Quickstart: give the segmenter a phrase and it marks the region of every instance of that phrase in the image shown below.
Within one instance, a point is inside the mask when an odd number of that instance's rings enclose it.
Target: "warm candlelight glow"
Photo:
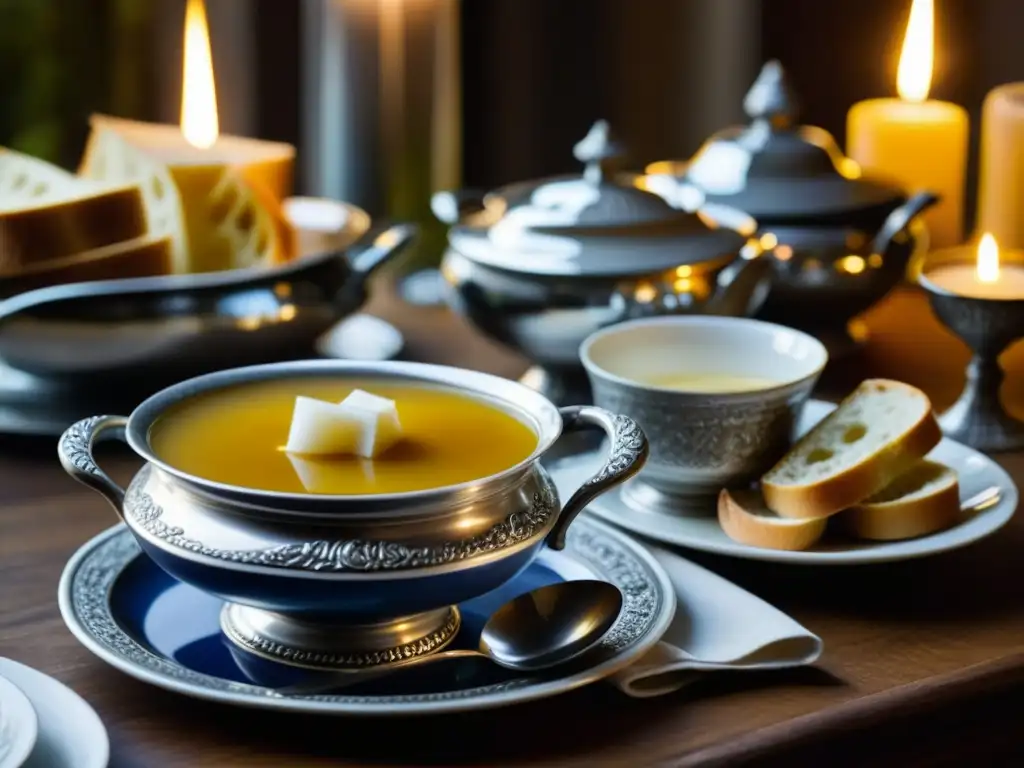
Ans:
[[[976,267],[978,280],[984,283],[994,283],[999,280],[1000,272],[1000,263],[999,248],[997,242],[991,233],[985,233],[980,240],[977,251],[977,263]]]
[[[186,140],[195,147],[203,149],[211,147],[218,139],[219,129],[213,66],[204,0],[188,0],[186,11],[184,31],[184,53],[181,116],[181,130]]]
[[[922,102],[928,97],[933,71],[934,47],[934,0],[913,0],[906,32],[900,56],[897,77],[897,90],[900,97],[905,100],[915,102]]]

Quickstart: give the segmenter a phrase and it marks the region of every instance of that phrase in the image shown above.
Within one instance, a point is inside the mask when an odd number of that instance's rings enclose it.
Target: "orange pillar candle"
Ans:
[[[982,114],[977,226],[979,231],[992,233],[1000,243],[1009,248],[1024,249],[1024,83],[1012,83],[997,87],[988,94],[985,100]]]
[[[941,196],[940,203],[924,214],[932,247],[944,247],[960,243],[963,238],[964,190],[969,128],[968,115],[962,107],[952,103],[927,99],[932,77],[934,17],[933,0],[914,0],[901,53],[897,81],[898,98],[871,99],[854,104],[847,117],[847,154],[860,165],[864,175],[887,178],[910,192],[928,190]]]

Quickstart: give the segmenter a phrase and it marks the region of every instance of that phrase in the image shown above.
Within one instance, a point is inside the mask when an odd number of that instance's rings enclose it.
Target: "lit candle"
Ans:
[[[294,237],[281,208],[281,201],[290,194],[295,150],[291,145],[220,134],[208,27],[203,0],[188,0],[184,26],[181,126],[155,124],[97,115],[91,117],[92,130],[79,173],[93,178],[141,184],[152,233],[171,237],[176,272],[200,272],[286,261],[295,251]]]
[[[931,84],[934,50],[934,0],[913,0],[900,58],[897,79],[898,99],[871,99],[854,104],[847,117],[847,153],[867,175],[887,177],[909,191],[928,190],[940,196],[940,203],[924,214],[932,246],[945,247],[961,242],[963,235],[963,205],[969,122],[966,111],[956,104],[927,99]]]
[[[986,232],[978,243],[974,265],[968,262],[940,265],[926,271],[926,278],[934,285],[945,290],[965,297],[1002,300],[1011,299],[1015,300],[1024,299],[1024,257],[1023,253],[1004,254],[1002,259],[997,241],[992,234]],[[1000,262],[1009,255],[1015,263],[1005,264]]]
[[[1010,83],[995,88],[985,98],[982,113],[978,198],[978,230],[990,232],[1006,247],[1024,248],[1024,153],[1024,83]]]

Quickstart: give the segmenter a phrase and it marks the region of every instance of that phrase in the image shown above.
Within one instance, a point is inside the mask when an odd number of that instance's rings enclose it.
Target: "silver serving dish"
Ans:
[[[116,382],[125,389],[139,388],[151,392],[163,385],[197,374],[230,367],[311,356],[318,337],[365,302],[367,277],[401,250],[415,237],[415,227],[399,224],[371,238],[364,237],[369,220],[355,208],[348,246],[336,252],[304,256],[283,265],[194,274],[87,282],[37,289],[0,301],[0,358],[7,367],[49,383],[50,388],[82,391]]]
[[[648,455],[646,438],[633,420],[592,406],[559,409],[541,395],[513,381],[467,370],[412,363],[358,363],[335,361],[304,361],[222,371],[179,383],[147,399],[129,417],[99,416],[80,421],[67,430],[59,442],[60,461],[71,476],[100,493],[112,504],[144,551],[170,575],[227,601],[220,623],[234,650],[262,660],[306,667],[354,670],[399,663],[444,648],[459,630],[457,604],[495,589],[525,568],[545,545],[562,549],[566,530],[578,513],[600,494],[635,475]],[[162,461],[149,447],[149,428],[168,408],[198,393],[246,382],[323,376],[414,381],[485,397],[520,417],[535,430],[539,443],[528,459],[495,475],[459,485],[408,493],[351,496],[278,493],[225,485],[189,475]],[[611,447],[607,463],[562,506],[555,485],[539,462],[563,432],[590,426],[604,430]],[[123,438],[146,463],[124,491],[95,464],[93,442],[104,437]]]
[[[728,128],[712,136],[690,161],[663,161],[648,165],[645,185],[679,208],[690,209],[694,200],[741,209],[758,221],[760,243],[776,267],[776,281],[758,317],[812,332],[828,344],[833,356],[851,347],[847,327],[850,320],[876,303],[901,281],[912,258],[927,251],[927,230],[918,215],[939,199],[925,190],[911,196],[885,180],[862,177],[858,164],[843,155],[832,136],[821,128],[796,125],[796,103],[779,62],[768,62],[745,98],[744,107],[751,121],[748,125]]]
[[[435,196],[432,206],[436,216],[452,225],[441,271],[450,289],[450,304],[484,333],[526,355],[538,365],[523,379],[560,402],[589,398],[589,388],[577,355],[581,342],[594,331],[617,322],[649,315],[699,313],[747,316],[760,308],[769,287],[772,265],[757,258],[759,251],[747,243],[757,226],[750,217],[726,206],[711,206],[697,214],[674,209],[657,195],[640,188],[638,175],[612,174],[609,163],[619,155],[619,147],[610,139],[607,124],[601,120],[575,148],[575,157],[586,166],[582,176],[565,176],[511,185],[483,195],[445,192]]]

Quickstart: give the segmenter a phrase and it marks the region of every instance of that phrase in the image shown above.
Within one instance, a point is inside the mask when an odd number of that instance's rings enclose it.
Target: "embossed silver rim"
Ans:
[[[603,662],[565,678],[553,680],[526,676],[502,683],[434,694],[379,696],[325,695],[287,698],[269,688],[236,682],[195,672],[151,651],[125,632],[113,616],[109,601],[110,588],[131,561],[142,554],[139,546],[123,523],[103,532],[82,546],[69,561],[62,574],[58,594],[60,610],[65,623],[78,640],[102,660],[130,676],[162,688],[198,698],[250,707],[314,713],[377,716],[402,716],[414,714],[439,714],[505,706],[557,695],[610,676],[634,662],[658,642],[673,619],[676,600],[668,575],[652,556],[628,536],[603,523],[582,517],[570,528],[565,554],[623,590],[623,613],[601,643],[607,653]]]
[[[163,511],[144,490],[146,474],[153,470],[151,465],[144,466],[129,486],[125,499],[124,510],[129,529],[139,538],[171,555],[211,567],[305,579],[382,581],[432,576],[479,567],[511,556],[535,544],[548,534],[559,518],[557,491],[546,469],[538,463],[536,470],[540,479],[540,490],[534,494],[531,507],[522,512],[516,512],[483,533],[471,538],[422,547],[410,547],[400,543],[357,539],[337,540],[299,540],[292,543],[248,550],[237,550],[209,547],[193,537],[181,526],[165,524],[161,518]]]

